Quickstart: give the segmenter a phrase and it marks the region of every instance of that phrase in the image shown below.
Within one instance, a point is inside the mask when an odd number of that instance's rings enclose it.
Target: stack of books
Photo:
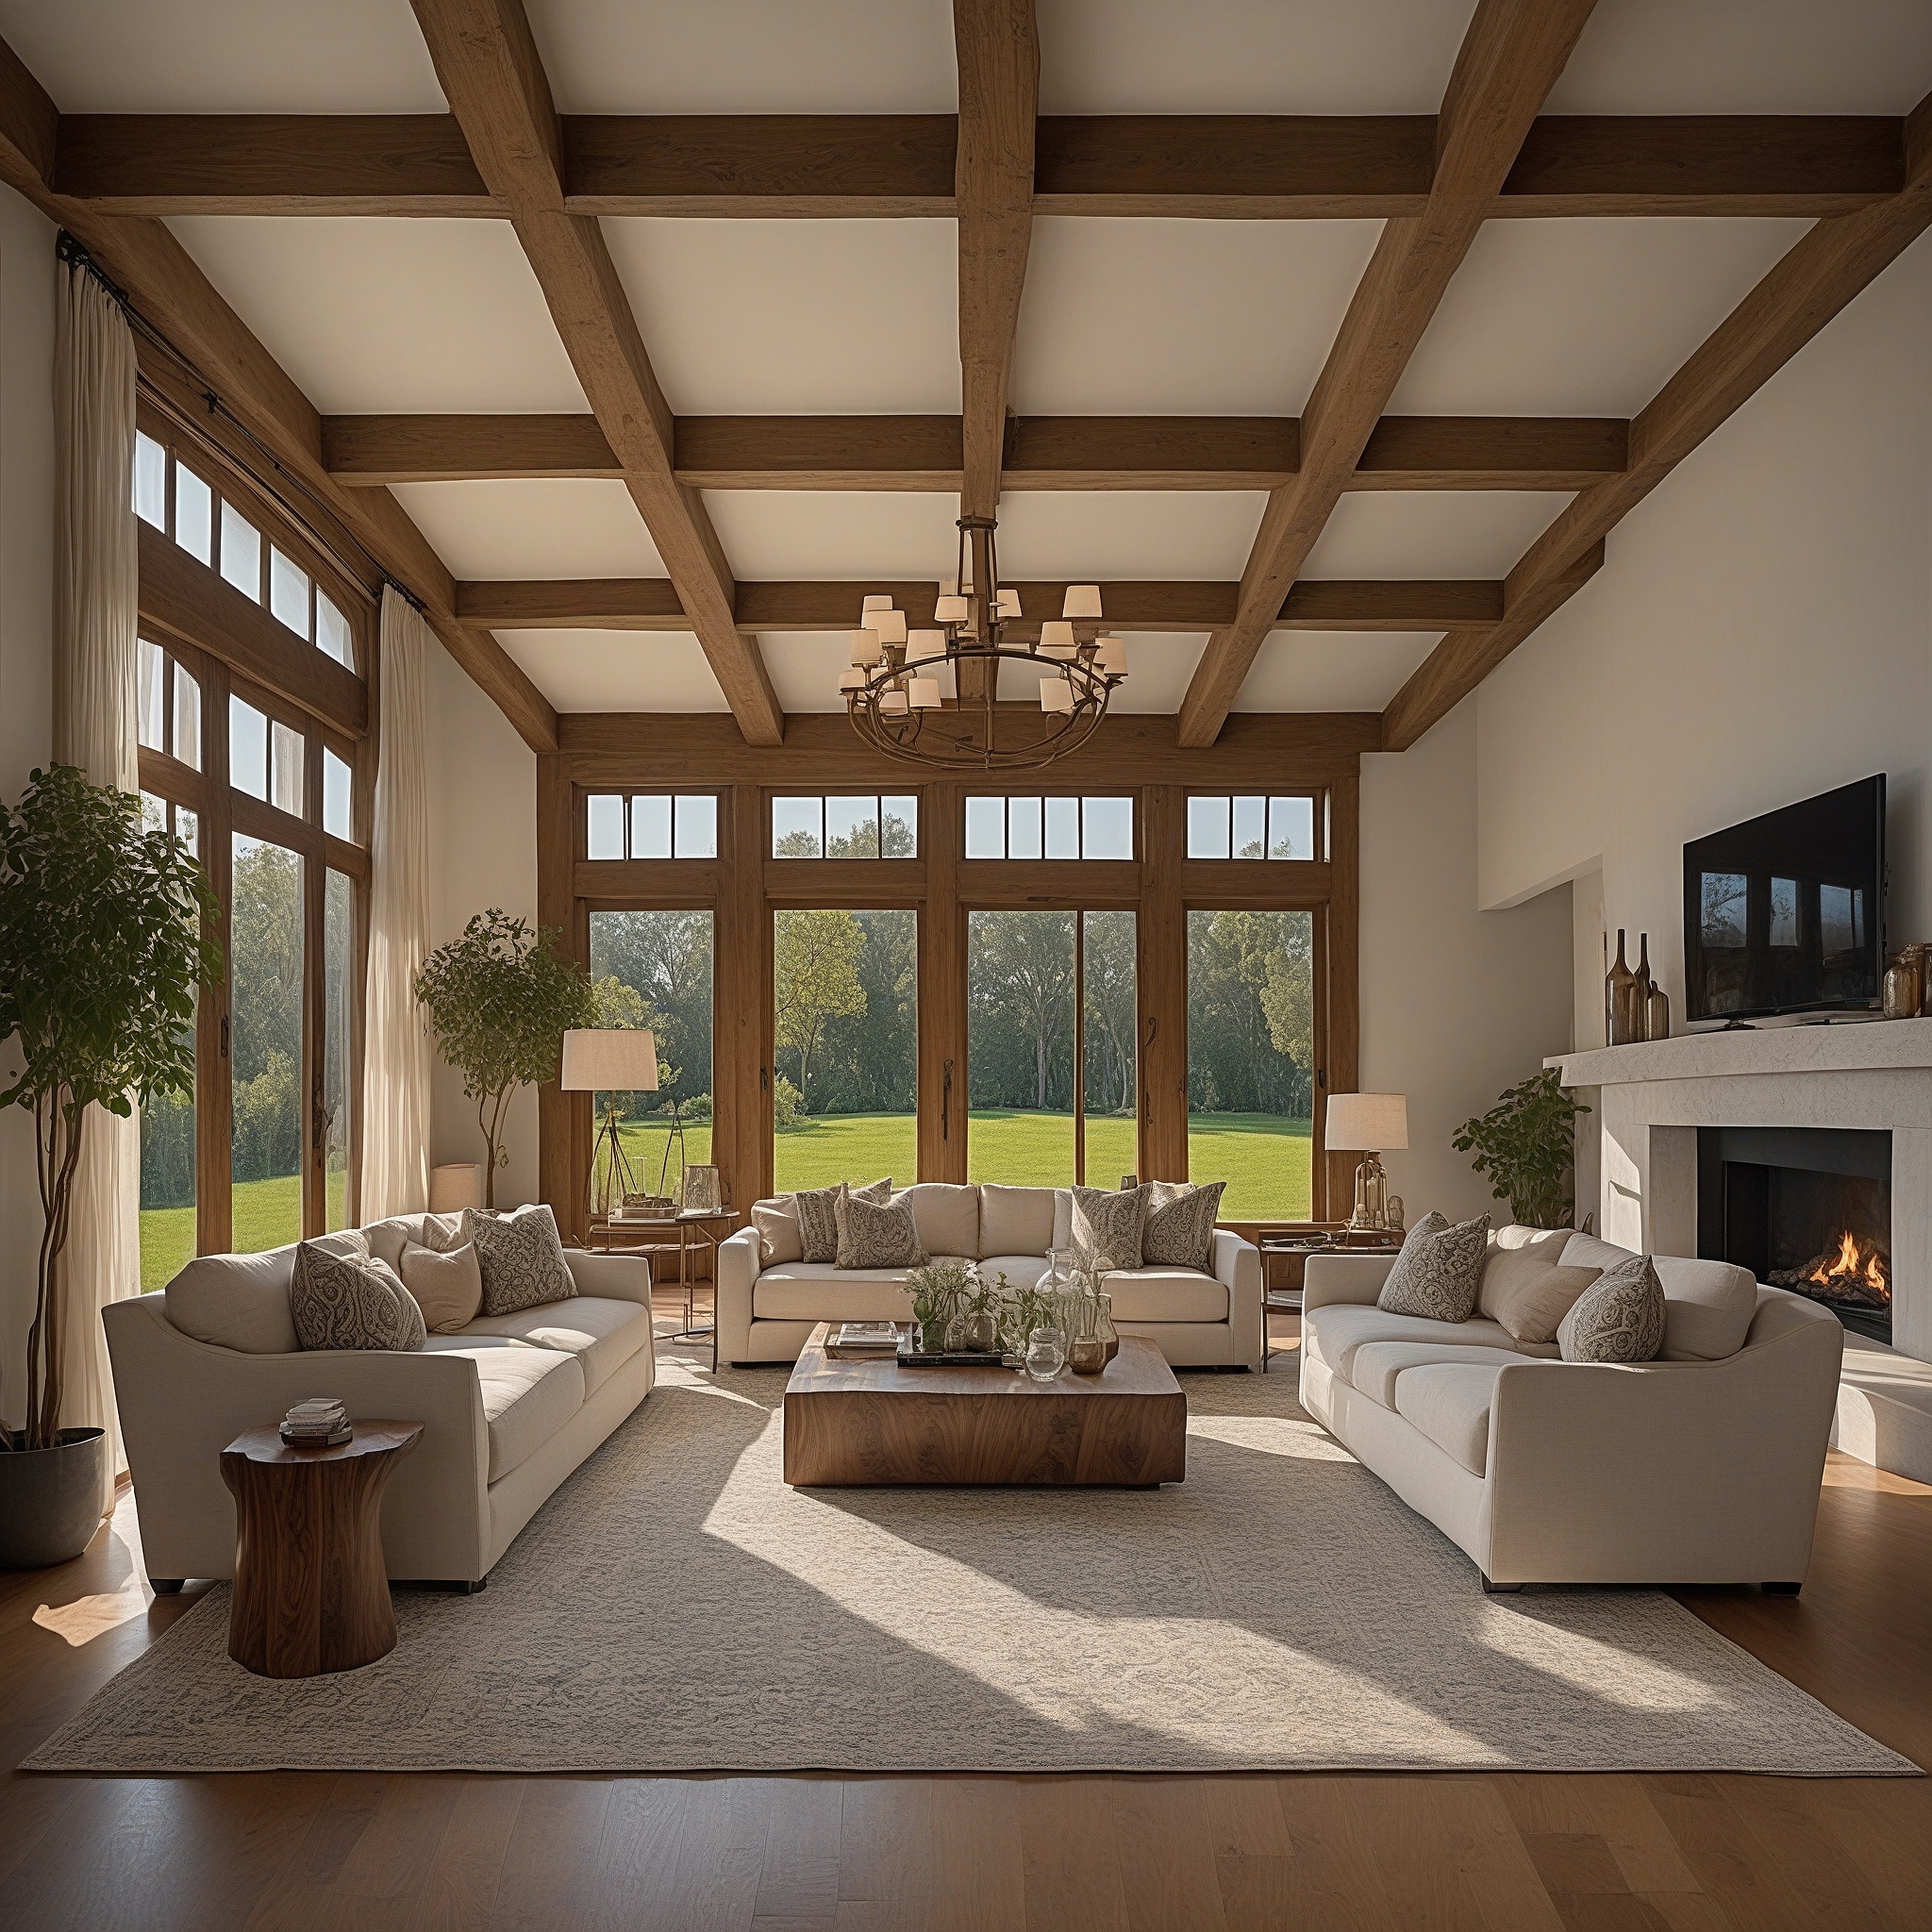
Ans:
[[[289,1410],[280,1427],[281,1439],[287,1446],[308,1448],[339,1446],[352,1441],[353,1430],[343,1404],[339,1398],[310,1398],[296,1405]]]
[[[900,1331],[894,1323],[889,1321],[845,1322],[833,1330],[826,1353],[834,1357],[868,1357],[889,1358],[897,1355],[900,1340]]]

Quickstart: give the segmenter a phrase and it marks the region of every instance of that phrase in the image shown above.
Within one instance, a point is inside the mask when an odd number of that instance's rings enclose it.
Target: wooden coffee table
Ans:
[[[1185,1479],[1187,1398],[1158,1349],[1137,1338],[1123,1338],[1117,1357],[1099,1376],[1066,1373],[1043,1386],[1016,1371],[996,1368],[906,1369],[891,1360],[829,1358],[824,1352],[830,1324],[820,1324],[791,1374],[784,1400],[784,1480],[793,1487],[918,1485],[1048,1485],[1151,1487]]]

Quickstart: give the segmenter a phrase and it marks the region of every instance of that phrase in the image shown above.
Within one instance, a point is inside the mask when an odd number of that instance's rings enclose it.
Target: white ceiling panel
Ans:
[[[737,577],[745,580],[863,577],[937,581],[953,574],[958,549],[958,497],[934,493],[814,491],[708,491],[704,497]]]
[[[1267,502],[1265,492],[1038,491],[1007,494],[1000,508],[999,558],[1002,575],[1008,579],[1151,579],[1231,580],[1241,576]]]
[[[767,669],[781,708],[787,713],[842,712],[846,706],[837,687],[838,675],[849,665],[848,640],[844,632],[764,632],[758,637]]]
[[[1309,555],[1301,575],[1311,579],[1501,578],[1571,499],[1570,491],[1368,491],[1345,493]]]
[[[527,262],[508,223],[479,220],[196,216],[172,218],[168,224],[209,279],[323,413],[580,411],[589,408]]]
[[[1233,708],[1240,712],[1381,711],[1439,642],[1441,633],[1283,632],[1267,637]]]
[[[1600,0],[1547,104],[1550,112],[1604,114],[1759,113],[1904,114],[1932,89],[1932,8],[1920,0]]]
[[[610,217],[602,224],[661,385],[676,413],[958,413],[960,390],[957,325],[957,224],[950,220],[689,220]]]
[[[667,574],[643,522],[624,485],[611,479],[566,479],[448,481],[397,485],[393,493],[458,580],[561,579],[606,576],[661,577]]]
[[[1307,114],[1435,113],[1474,8],[1472,0],[1055,0],[1040,11],[1042,112],[1064,114],[1117,113]]]
[[[1394,413],[1635,415],[1810,225],[1806,221],[1714,218],[1610,218],[1585,220],[1500,220],[1484,225],[1405,372],[1391,406]]]
[[[1022,414],[1296,414],[1305,404],[1380,232],[1375,221],[1235,222],[1042,217],[1035,220],[1014,359],[1013,407]]]
[[[944,113],[957,106],[957,81],[951,10],[945,0],[528,0],[528,13],[560,111],[579,113]]]
[[[446,107],[408,0],[0,0],[0,34],[66,113],[155,112],[439,113]]]
[[[498,630],[501,642],[559,712],[625,711],[715,712],[729,708],[696,638],[691,633],[641,633],[597,630]]]
[[[1125,684],[1116,691],[1109,708],[1125,713],[1172,714],[1177,711],[1208,639],[1206,633],[1132,633],[1126,639],[1128,675]]]

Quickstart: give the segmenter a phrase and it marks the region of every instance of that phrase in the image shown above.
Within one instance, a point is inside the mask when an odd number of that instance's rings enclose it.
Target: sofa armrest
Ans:
[[[580,1295],[634,1301],[649,1307],[652,1301],[652,1282],[649,1257],[641,1254],[608,1253],[568,1248],[564,1258]]]
[[[1374,1305],[1392,1267],[1395,1257],[1379,1255],[1311,1255],[1306,1259],[1302,1307],[1304,1315],[1322,1306],[1336,1304]]]
[[[1806,1574],[1837,1389],[1841,1338],[1833,1317],[1805,1323],[1717,1362],[1657,1361],[1637,1366],[1529,1361],[1502,1370],[1492,1396],[1488,1460],[1493,1581],[1798,1582]]]
[[[762,1266],[760,1238],[755,1225],[740,1229],[718,1245],[715,1287],[716,1304],[715,1321],[717,1358],[721,1364],[748,1360],[754,1288]]]
[[[1231,1359],[1257,1368],[1262,1365],[1265,1343],[1265,1318],[1261,1257],[1257,1247],[1226,1227],[1214,1230],[1211,1251],[1211,1272],[1228,1291]]]

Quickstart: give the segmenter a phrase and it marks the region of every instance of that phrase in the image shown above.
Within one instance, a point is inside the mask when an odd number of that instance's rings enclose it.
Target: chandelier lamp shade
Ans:
[[[909,629],[908,617],[886,594],[866,593],[838,687],[858,735],[890,758],[944,771],[1019,771],[1045,767],[1088,743],[1105,717],[1112,694],[1127,675],[1125,640],[1101,634],[1102,600],[1098,585],[1069,585],[1059,617],[1040,622],[1037,643],[1008,634],[1023,619],[1019,591],[999,582],[994,518],[960,517],[957,574],[940,583],[932,627]],[[1001,672],[1011,666],[1014,685],[1037,678],[1037,700],[1000,702]]]

